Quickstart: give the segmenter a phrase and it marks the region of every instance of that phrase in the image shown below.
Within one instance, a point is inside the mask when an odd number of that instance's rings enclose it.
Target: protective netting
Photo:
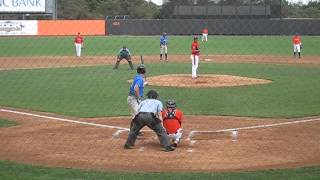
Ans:
[[[58,12],[45,13],[49,7],[43,12],[7,12],[0,12],[0,159],[37,165],[115,171],[174,172],[205,172],[314,166],[320,164],[319,126],[320,88],[320,66],[319,37],[320,22],[317,18],[319,2],[294,3],[286,1],[261,0],[223,1],[169,1],[162,6],[143,1],[51,1],[52,8],[56,6]],[[123,147],[129,134],[132,118],[127,104],[130,97],[138,103],[146,99],[146,93],[155,89],[164,108],[168,99],[172,99],[183,113],[182,125],[182,138],[173,153],[162,152],[157,135],[148,127],[143,128],[132,149],[126,151]],[[137,73],[136,68],[142,64],[145,69],[143,97],[137,97],[129,89]],[[0,1],[0,8],[5,4]],[[199,55],[199,62],[194,58]]]

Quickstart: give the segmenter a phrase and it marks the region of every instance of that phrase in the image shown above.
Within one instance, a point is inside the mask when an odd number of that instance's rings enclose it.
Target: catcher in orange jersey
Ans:
[[[171,139],[173,144],[171,145],[176,148],[181,139],[183,134],[183,131],[181,127],[182,122],[183,118],[183,112],[177,108],[176,109],[176,104],[175,100],[171,99],[168,99],[166,103],[166,108],[162,111],[163,125],[165,128],[170,139]]]

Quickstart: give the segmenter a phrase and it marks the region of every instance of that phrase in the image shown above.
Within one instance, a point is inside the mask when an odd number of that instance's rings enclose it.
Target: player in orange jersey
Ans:
[[[208,41],[208,28],[204,28],[202,31],[202,41],[206,41],[204,42]]]
[[[79,32],[78,33],[75,37],[74,39],[74,43],[76,51],[76,56],[79,57],[81,56],[81,50],[83,47],[84,40],[82,36],[81,36]]]
[[[293,46],[294,56],[295,58],[297,54],[298,52],[298,57],[301,58],[301,53],[302,45],[301,38],[298,33],[295,33],[295,34],[292,39]]]
[[[168,99],[166,103],[166,108],[162,111],[163,125],[165,128],[167,132],[167,133],[173,144],[171,145],[176,148],[181,139],[183,134],[182,126],[181,126],[183,118],[183,113],[180,109],[176,108],[176,104],[175,100],[171,99]]]
[[[194,36],[194,41],[192,43],[191,48],[191,52],[192,68],[192,78],[195,79],[197,78],[197,71],[199,60],[200,51],[199,47],[198,38],[197,36]]]

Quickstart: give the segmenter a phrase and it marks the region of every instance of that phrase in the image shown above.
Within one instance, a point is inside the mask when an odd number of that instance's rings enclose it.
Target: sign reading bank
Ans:
[[[45,12],[45,0],[0,0],[0,12]]]

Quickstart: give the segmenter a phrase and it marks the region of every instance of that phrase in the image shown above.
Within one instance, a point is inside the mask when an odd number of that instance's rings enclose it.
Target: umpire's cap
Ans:
[[[166,107],[171,108],[176,108],[176,103],[174,99],[168,99],[166,103]]]
[[[158,94],[155,90],[150,90],[150,92],[149,90],[147,94],[146,94],[149,99],[157,99],[159,95]]]
[[[141,64],[141,66],[140,64],[137,68],[137,73],[141,74],[145,74],[146,72],[146,67],[145,66]]]

